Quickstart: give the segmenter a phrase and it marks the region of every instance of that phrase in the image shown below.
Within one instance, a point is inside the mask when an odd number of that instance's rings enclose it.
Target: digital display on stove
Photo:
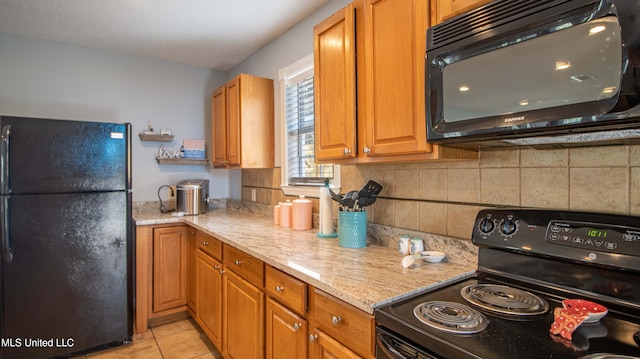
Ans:
[[[601,230],[592,229],[587,231],[587,236],[589,237],[602,238],[606,238],[608,233],[607,231]]]
[[[638,244],[640,241],[640,228],[636,228],[620,226],[606,225],[575,221],[559,220],[553,220],[549,222],[546,234],[546,241],[550,243],[596,251],[615,253],[640,255],[640,250]]]

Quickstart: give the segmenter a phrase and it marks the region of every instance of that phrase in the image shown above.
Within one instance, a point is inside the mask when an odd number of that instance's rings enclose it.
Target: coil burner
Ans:
[[[414,308],[414,315],[422,322],[431,327],[445,331],[460,334],[470,334],[479,332],[487,328],[488,322],[484,315],[478,311],[466,305],[454,302],[440,301],[423,302]]]
[[[548,303],[543,299],[529,292],[511,287],[502,285],[488,284],[476,284],[463,287],[460,294],[470,303],[487,310],[498,313],[516,316],[530,316],[543,314],[547,312],[549,308]]]

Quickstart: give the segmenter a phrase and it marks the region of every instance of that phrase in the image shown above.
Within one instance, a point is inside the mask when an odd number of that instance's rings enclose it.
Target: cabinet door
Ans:
[[[227,157],[227,143],[226,139],[227,135],[227,127],[226,123],[227,119],[227,111],[226,107],[227,103],[227,93],[226,86],[222,86],[213,92],[212,97],[212,163],[217,166],[224,165]]]
[[[226,137],[227,141],[226,145],[227,157],[227,165],[234,166],[240,165],[241,161],[241,144],[240,140],[241,118],[241,86],[240,75],[227,82],[227,133]]]
[[[196,311],[197,305],[197,261],[196,250],[197,246],[196,239],[196,230],[190,228],[188,229],[187,242],[188,246],[187,251],[188,251],[187,270],[188,285],[187,288],[187,305],[191,311]]]
[[[296,359],[305,358],[307,354],[307,323],[305,319],[299,316],[278,303],[269,297],[266,304],[266,359]]]
[[[223,277],[223,290],[224,296],[223,323],[223,356],[228,359],[262,359],[264,355],[264,292],[260,290],[229,270],[225,270]]]
[[[314,27],[314,82],[315,104],[315,155],[317,159],[328,159],[351,158],[357,156],[356,139],[355,38],[354,11],[353,4],[348,6],[331,16]]]
[[[214,345],[218,348],[222,348],[222,278],[221,263],[217,261],[202,251],[198,249],[197,254],[197,318],[203,329]]]
[[[181,226],[177,227],[169,227],[155,228],[153,236],[153,313],[186,305],[187,289],[187,250],[186,227]]]
[[[359,145],[359,151],[366,156],[379,156],[423,153],[431,151],[426,139],[426,128],[424,88],[424,64],[426,44],[425,34],[428,27],[428,0],[366,0],[364,11],[364,36],[365,40],[364,69],[365,92],[360,92],[358,96],[365,96],[365,112],[358,114],[359,125],[358,131],[365,131],[365,142]]]
[[[311,343],[309,346],[309,359],[337,358],[346,359],[358,359],[362,357],[353,352],[343,345],[328,335],[317,328],[312,328],[310,331],[310,339]]]
[[[431,0],[431,6],[432,18],[435,23],[441,22],[456,15],[480,6],[491,1],[492,0]]]

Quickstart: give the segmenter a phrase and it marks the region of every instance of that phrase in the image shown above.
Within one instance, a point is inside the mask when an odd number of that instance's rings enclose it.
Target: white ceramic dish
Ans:
[[[440,262],[445,258],[446,254],[442,252],[436,251],[421,251],[420,256],[424,258],[424,261],[431,263],[436,263]]]

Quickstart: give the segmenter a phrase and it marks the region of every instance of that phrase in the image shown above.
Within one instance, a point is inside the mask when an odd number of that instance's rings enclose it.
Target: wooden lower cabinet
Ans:
[[[264,323],[265,317],[264,292],[225,267],[223,278],[223,293],[224,297],[223,312],[223,356],[227,359],[264,359]]]
[[[354,359],[360,359],[362,357],[355,353],[345,346],[324,332],[317,328],[314,327],[309,330],[309,339],[311,343],[309,347],[309,359],[335,358]]]
[[[187,226],[137,226],[136,253],[136,334],[148,330],[148,320],[175,313],[187,311],[226,359],[351,358],[374,359],[374,321],[372,316],[276,268],[266,265],[262,261],[207,234]]]
[[[265,327],[266,335],[266,359],[296,359],[305,358],[307,354],[307,323],[306,319],[296,314],[271,298],[267,298],[266,305],[266,323]]]
[[[342,351],[347,348],[358,356],[343,356],[347,358],[357,357],[370,358],[375,358],[375,324],[373,316],[316,288],[309,291],[309,303],[310,339],[317,345],[311,345],[309,353],[316,353],[310,358],[324,358],[326,351]]]
[[[222,340],[223,336],[222,325],[223,316],[222,273],[222,264],[218,261],[208,255],[201,250],[197,250],[196,259],[196,272],[197,278],[196,282],[197,304],[195,312],[195,319],[213,343],[218,348],[222,348]]]
[[[187,231],[187,255],[188,259],[187,264],[187,305],[189,313],[194,317],[197,304],[197,287],[196,283],[197,279],[197,264],[196,255],[197,251],[196,234],[196,230],[190,227]]]
[[[153,304],[152,311],[155,313],[185,306],[187,302],[187,233],[185,225],[176,227],[153,228]]]

